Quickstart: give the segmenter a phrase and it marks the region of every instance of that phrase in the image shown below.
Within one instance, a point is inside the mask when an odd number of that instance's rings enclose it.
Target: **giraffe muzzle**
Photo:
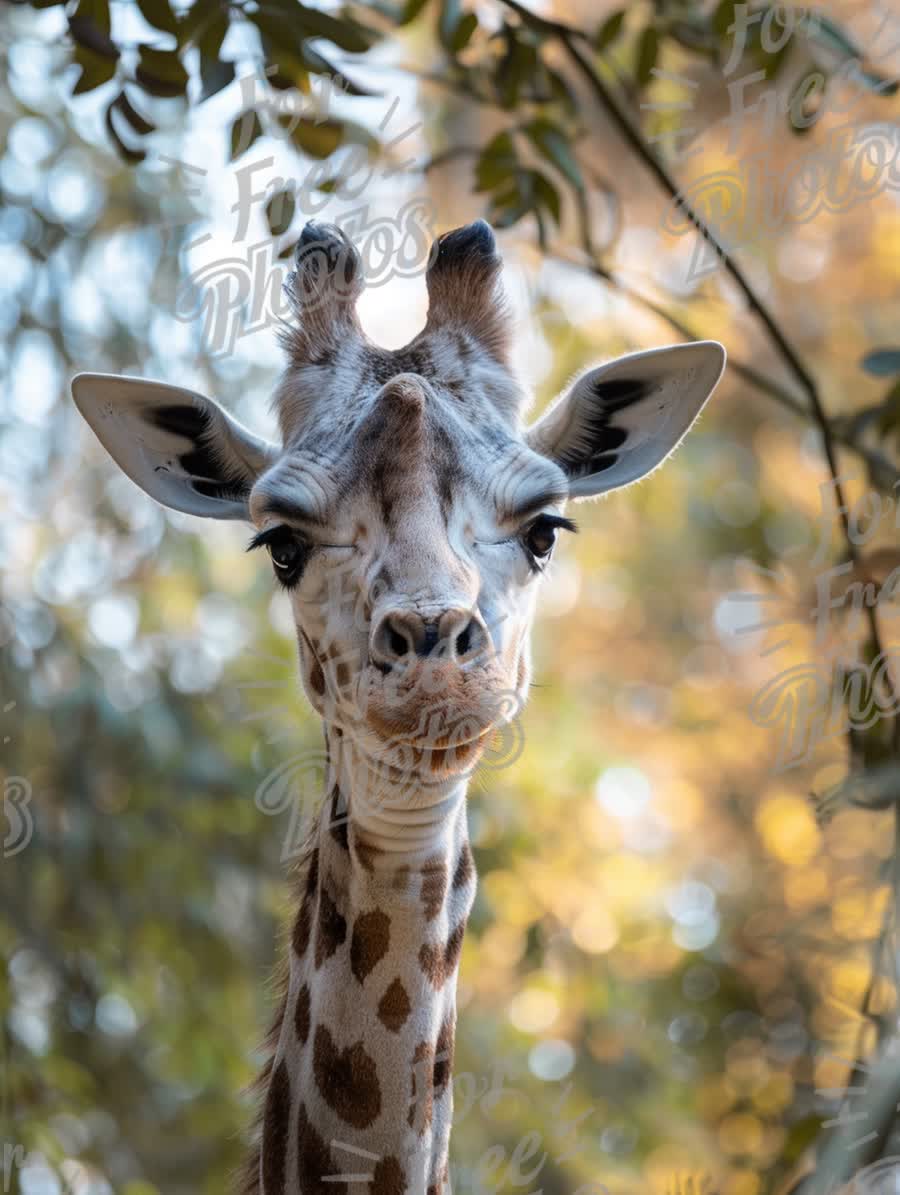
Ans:
[[[490,645],[488,632],[479,616],[470,610],[456,609],[445,610],[439,617],[426,618],[414,611],[404,608],[394,608],[384,612],[374,625],[370,637],[370,658],[382,670],[415,665],[418,661],[426,658],[444,663],[449,668],[462,667],[482,659]]]

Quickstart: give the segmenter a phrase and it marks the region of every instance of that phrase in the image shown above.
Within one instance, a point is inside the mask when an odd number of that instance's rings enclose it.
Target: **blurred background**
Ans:
[[[181,28],[201,4],[86,0],[4,8],[0,97],[0,731],[5,788],[0,898],[0,1187],[27,1195],[220,1195],[244,1153],[257,1044],[273,1008],[269,980],[288,913],[283,852],[291,814],[265,817],[253,797],[276,769],[319,745],[319,727],[300,696],[287,603],[258,559],[245,556],[246,529],[164,511],[117,471],[74,411],[68,384],[77,370],[137,373],[205,391],[258,432],[272,434],[268,401],[280,366],[274,320],[241,306],[258,254],[277,272],[306,218],[345,219],[388,247],[360,307],[365,330],[389,348],[405,343],[425,321],[424,257],[396,264],[398,211],[435,234],[486,213],[497,224],[517,326],[516,363],[540,410],[578,369],[624,352],[698,336],[722,340],[731,365],[707,413],[670,464],[642,485],[573,509],[582,533],[560,547],[544,591],[535,632],[535,687],[514,746],[472,785],[469,822],[481,882],[462,957],[452,1169],[456,1191],[633,1195],[767,1195],[839,1142],[844,1178],[891,1151],[890,1125],[866,1104],[869,1069],[896,1025],[894,709],[890,692],[860,705],[848,734],[846,690],[829,682],[890,649],[895,617],[900,225],[896,84],[900,15],[867,3],[831,3],[812,27],[802,10],[760,8],[743,47],[735,5],[565,2],[498,3],[319,6],[346,30],[314,23],[293,47],[255,4],[215,6],[216,35]],[[653,161],[733,243],[741,274],[701,253]],[[852,513],[849,548],[824,447],[825,427]],[[336,70],[348,81],[330,98],[322,87]]]

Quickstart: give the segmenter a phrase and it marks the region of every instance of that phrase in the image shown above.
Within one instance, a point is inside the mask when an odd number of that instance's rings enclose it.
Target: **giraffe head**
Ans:
[[[442,236],[434,245],[427,274],[429,309],[426,326],[406,348],[389,352],[367,341],[355,312],[363,281],[360,257],[341,232],[330,226],[307,224],[288,285],[297,320],[282,333],[288,364],[274,397],[281,443],[268,443],[248,432],[211,399],[175,386],[127,377],[81,374],[73,382],[73,395],[82,414],[120,467],[149,494],[169,507],[200,516],[250,520],[257,529],[251,545],[268,549],[276,581],[288,591],[297,628],[303,684],[314,707],[373,758],[426,770],[434,780],[473,767],[493,727],[517,711],[528,684],[528,635],[539,585],[559,533],[575,529],[564,513],[566,502],[599,495],[643,478],[669,455],[693,423],[722,374],[725,356],[719,343],[699,342],[637,353],[584,372],[530,428],[521,421],[526,398],[510,367],[510,322],[499,286],[501,264],[490,227],[481,221]]]

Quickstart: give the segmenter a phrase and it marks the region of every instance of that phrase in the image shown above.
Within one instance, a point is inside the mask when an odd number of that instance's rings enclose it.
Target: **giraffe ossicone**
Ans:
[[[259,1136],[243,1189],[262,1195],[440,1195],[448,1188],[456,977],[476,880],[464,809],[468,780],[495,734],[523,706],[529,681],[529,633],[540,581],[560,531],[575,529],[563,511],[567,500],[594,497],[647,476],[675,449],[714,390],[726,362],[722,346],[710,340],[635,353],[583,372],[532,426],[524,424],[525,391],[510,368],[510,322],[500,288],[501,263],[490,226],[480,221],[439,237],[429,258],[427,325],[405,348],[389,352],[368,341],[355,311],[364,282],[359,254],[336,227],[311,223],[301,237],[289,289],[296,319],[281,335],[288,362],[273,399],[280,435],[277,445],[256,437],[209,398],[179,387],[137,378],[81,373],[71,383],[76,405],[115,461],[145,491],[169,507],[199,516],[250,520],[292,605],[305,693],[323,721],[328,764],[325,796],[298,869],[298,910],[290,943],[284,996],[270,1038]]]

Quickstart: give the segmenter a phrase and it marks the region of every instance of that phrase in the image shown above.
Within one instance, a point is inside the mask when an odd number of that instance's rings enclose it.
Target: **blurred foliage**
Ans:
[[[456,1188],[647,1195],[771,1195],[793,1170],[839,1151],[845,1171],[898,1148],[882,1125],[868,1143],[867,1065],[889,1042],[896,1018],[895,721],[892,710],[849,735],[838,715],[791,770],[775,770],[778,729],[747,716],[779,673],[841,661],[849,681],[876,654],[865,585],[884,587],[873,622],[887,648],[896,606],[889,580],[897,563],[898,209],[890,185],[847,208],[759,229],[740,254],[756,307],[726,267],[684,277],[696,245],[667,231],[665,176],[675,171],[682,199],[702,177],[763,155],[775,174],[831,135],[848,88],[861,129],[896,120],[895,59],[859,49],[897,41],[877,9],[846,3],[823,15],[759,5],[734,73],[736,5],[555,3],[534,16],[516,2],[347,5],[71,2],[5,10],[0,118],[2,621],[0,705],[7,793],[26,787],[34,837],[20,850],[9,803],[0,882],[3,1179],[11,1192],[147,1195],[225,1191],[250,1118],[240,1089],[252,1076],[284,907],[281,853],[287,825],[259,813],[252,795],[273,769],[318,742],[318,728],[298,695],[290,631],[266,570],[242,553],[241,531],[163,512],[114,472],[67,402],[75,369],[141,372],[215,393],[246,422],[263,422],[276,364],[271,329],[240,340],[231,354],[210,353],[198,322],[175,317],[192,235],[215,223],[217,184],[259,151],[293,154],[326,211],[359,161],[397,163],[382,103],[406,81],[425,129],[411,174],[449,227],[484,211],[503,228],[506,258],[528,293],[520,350],[544,400],[592,360],[695,330],[727,343],[733,371],[701,425],[653,482],[577,512],[583,533],[553,564],[536,633],[536,687],[524,719],[525,753],[474,788],[470,816],[481,885],[462,959],[453,1159]],[[285,186],[269,195],[262,216],[280,254],[289,253],[308,206]],[[827,423],[758,317],[763,309],[814,372]],[[823,432],[835,442],[853,538],[848,543],[821,448]],[[848,563],[841,603],[813,619],[822,569]],[[755,73],[736,152],[729,84]],[[365,198],[391,214],[404,184],[396,178]],[[398,324],[409,315],[387,287],[376,300]],[[211,173],[199,190],[181,166],[202,156]],[[254,73],[266,103],[247,103],[246,73]],[[856,1137],[833,1125],[844,1108]]]

